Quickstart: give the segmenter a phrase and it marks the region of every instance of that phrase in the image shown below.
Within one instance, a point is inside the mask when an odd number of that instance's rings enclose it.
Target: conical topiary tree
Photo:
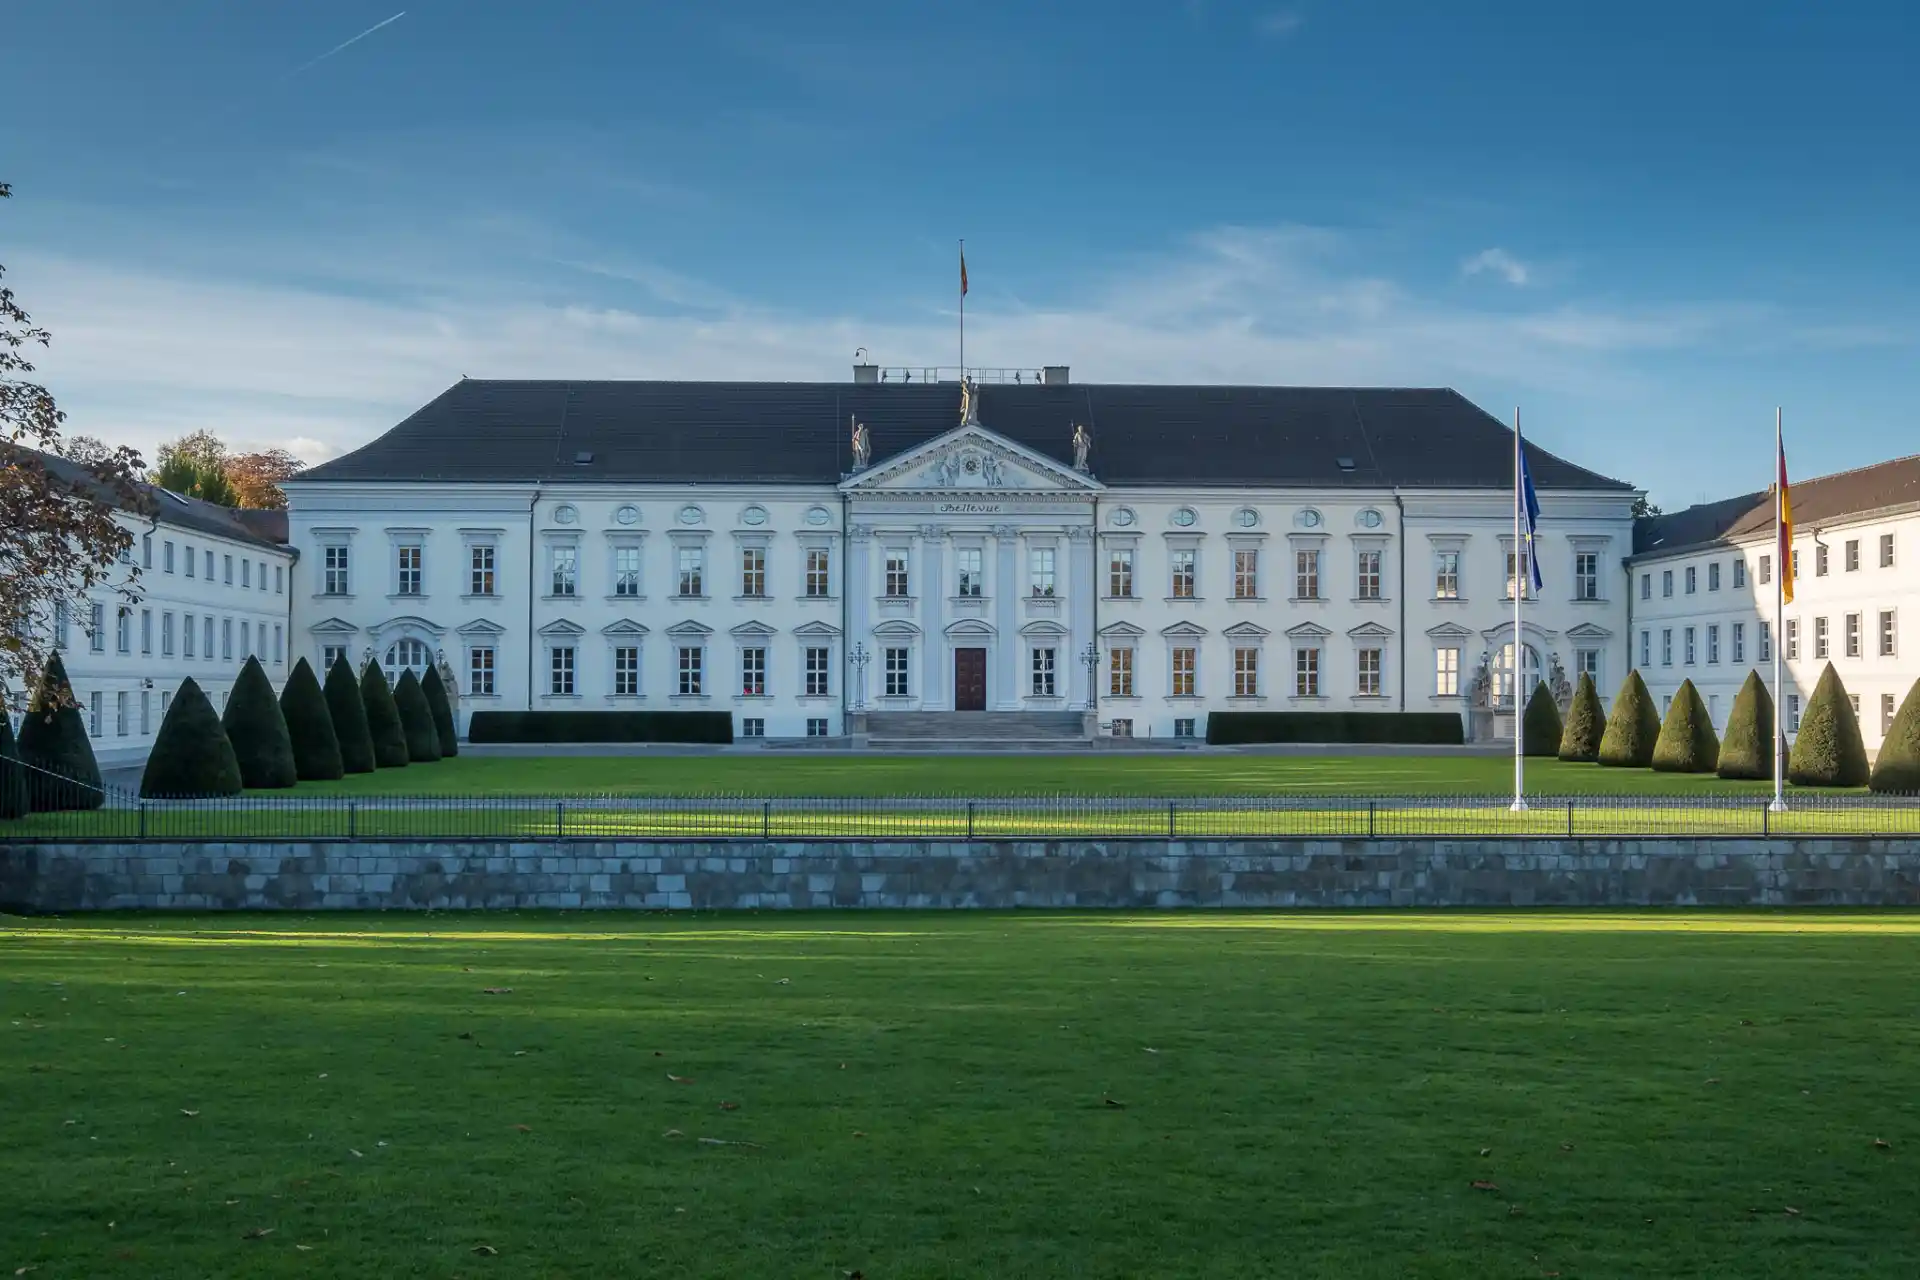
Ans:
[[[414,763],[437,762],[440,758],[438,732],[419,680],[410,668],[403,671],[393,690],[394,701],[405,737],[408,759]]]
[[[0,820],[13,820],[26,816],[30,811],[27,783],[27,772],[21,760],[10,716],[0,707]]]
[[[295,786],[298,776],[289,731],[270,681],[256,656],[248,655],[229,697],[221,721],[239,766],[244,786],[251,789],[277,789]]]
[[[1798,786],[1863,787],[1868,781],[1870,772],[1858,723],[1844,686],[1833,665],[1829,662],[1818,681],[1801,720],[1788,760],[1787,779]]]
[[[1718,765],[1719,745],[1706,704],[1690,680],[1684,680],[1675,696],[1657,738],[1651,764],[1655,771],[1681,773],[1713,773]]]
[[[1771,694],[1757,672],[1751,670],[1732,704],[1720,750],[1718,774],[1723,779],[1768,780],[1774,776],[1775,712]]]
[[[36,811],[98,809],[106,800],[99,767],[60,655],[51,653],[30,698],[18,738],[19,755],[28,767],[29,806]]]
[[[1550,690],[1544,681],[1539,681],[1524,709],[1522,724],[1522,749],[1524,756],[1551,757],[1557,755],[1563,729],[1560,713]]]
[[[344,772],[341,750],[324,693],[307,660],[303,657],[296,662],[280,695],[279,703],[291,743],[297,777],[303,781],[340,779]]]
[[[369,662],[360,679],[360,690],[367,728],[371,738],[374,763],[380,768],[406,767],[410,761],[405,731],[389,685],[379,664],[377,660]]]
[[[1649,692],[1636,669],[1630,673],[1615,698],[1612,711],[1608,718],[1597,756],[1598,764],[1609,767],[1649,767],[1659,734],[1660,721]]]
[[[1564,761],[1590,763],[1597,760],[1607,721],[1591,676],[1583,671],[1580,676],[1562,733],[1557,756]]]
[[[331,666],[325,681],[324,694],[339,748],[344,774],[372,773],[376,767],[374,749],[359,683],[343,653]]]
[[[144,798],[189,798],[238,795],[244,787],[243,770],[221,719],[203,691],[192,678],[186,678],[174,696],[159,729],[141,780],[140,794]],[[229,712],[238,698],[238,690],[229,699]]]
[[[421,684],[436,730],[441,758],[452,758],[458,755],[457,731],[450,702],[437,667],[429,666]]]
[[[1917,680],[1902,702],[1882,743],[1869,779],[1869,788],[1878,793],[1920,794],[1920,680]]]

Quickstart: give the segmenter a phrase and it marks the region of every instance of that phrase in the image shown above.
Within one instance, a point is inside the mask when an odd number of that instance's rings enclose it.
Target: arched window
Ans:
[[[430,661],[430,652],[425,642],[414,638],[401,638],[390,645],[384,659],[383,666],[390,679],[397,677],[402,669],[412,670],[417,677],[423,676]]]
[[[1513,700],[1513,645],[1509,643],[1500,647],[1495,656],[1493,672],[1493,698],[1495,706],[1510,707]],[[1542,677],[1540,653],[1533,645],[1523,645],[1523,704]]]

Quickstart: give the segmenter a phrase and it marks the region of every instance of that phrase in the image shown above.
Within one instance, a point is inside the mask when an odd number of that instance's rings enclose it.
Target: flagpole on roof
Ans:
[[[964,317],[965,300],[968,290],[967,274],[964,253],[964,238],[959,243],[960,286],[959,291],[959,342],[960,380],[964,385],[966,381],[965,364]]]
[[[1528,570],[1523,567],[1522,511],[1523,507],[1523,459],[1519,411],[1516,406],[1514,415],[1513,525],[1514,529],[1512,579],[1514,598],[1514,630],[1511,664],[1514,753],[1514,798],[1509,810],[1523,813],[1528,807],[1524,798],[1524,773],[1523,700],[1521,696],[1524,670],[1524,646],[1522,640],[1522,603],[1525,592]]]
[[[1775,542],[1777,563],[1774,574],[1776,603],[1773,631],[1774,690],[1773,757],[1774,794],[1768,809],[1774,812],[1785,812],[1784,787],[1786,744],[1783,652],[1785,643],[1784,606],[1792,571],[1791,548],[1791,519],[1784,452],[1781,409],[1776,406],[1776,475],[1774,485]]]

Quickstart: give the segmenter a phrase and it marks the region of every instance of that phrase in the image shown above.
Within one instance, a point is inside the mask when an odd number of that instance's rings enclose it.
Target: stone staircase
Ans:
[[[1082,713],[1076,712],[873,712],[868,715],[868,744],[874,750],[929,751],[1058,750],[1087,746]]]

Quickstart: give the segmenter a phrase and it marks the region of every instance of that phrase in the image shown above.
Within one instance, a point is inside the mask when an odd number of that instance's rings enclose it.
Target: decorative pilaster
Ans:
[[[921,623],[923,634],[921,709],[944,710],[953,706],[951,659],[947,655],[943,633],[946,595],[943,579],[946,528],[932,524],[919,527]]]
[[[1093,528],[1087,527],[1068,527],[1069,589],[1068,608],[1069,650],[1057,657],[1069,664],[1069,706],[1084,710],[1089,706],[1089,681],[1091,674],[1082,656],[1088,644],[1094,641],[1094,606],[1096,587]]]
[[[1021,709],[1024,687],[1020,680],[1020,662],[1023,645],[1019,634],[1018,605],[1022,584],[1018,569],[1019,529],[1012,525],[997,525],[993,530],[996,546],[996,565],[993,583],[996,635],[990,679],[993,706],[1001,711]]]
[[[870,565],[873,531],[872,526],[854,525],[849,528],[842,586],[847,598],[848,629],[842,645],[844,662],[857,645],[863,645],[870,655],[873,650],[871,635],[871,613],[874,590],[873,575]],[[858,705],[867,691],[854,683],[864,678],[864,673],[854,671],[850,662],[846,665],[845,678],[849,695],[848,706]]]

